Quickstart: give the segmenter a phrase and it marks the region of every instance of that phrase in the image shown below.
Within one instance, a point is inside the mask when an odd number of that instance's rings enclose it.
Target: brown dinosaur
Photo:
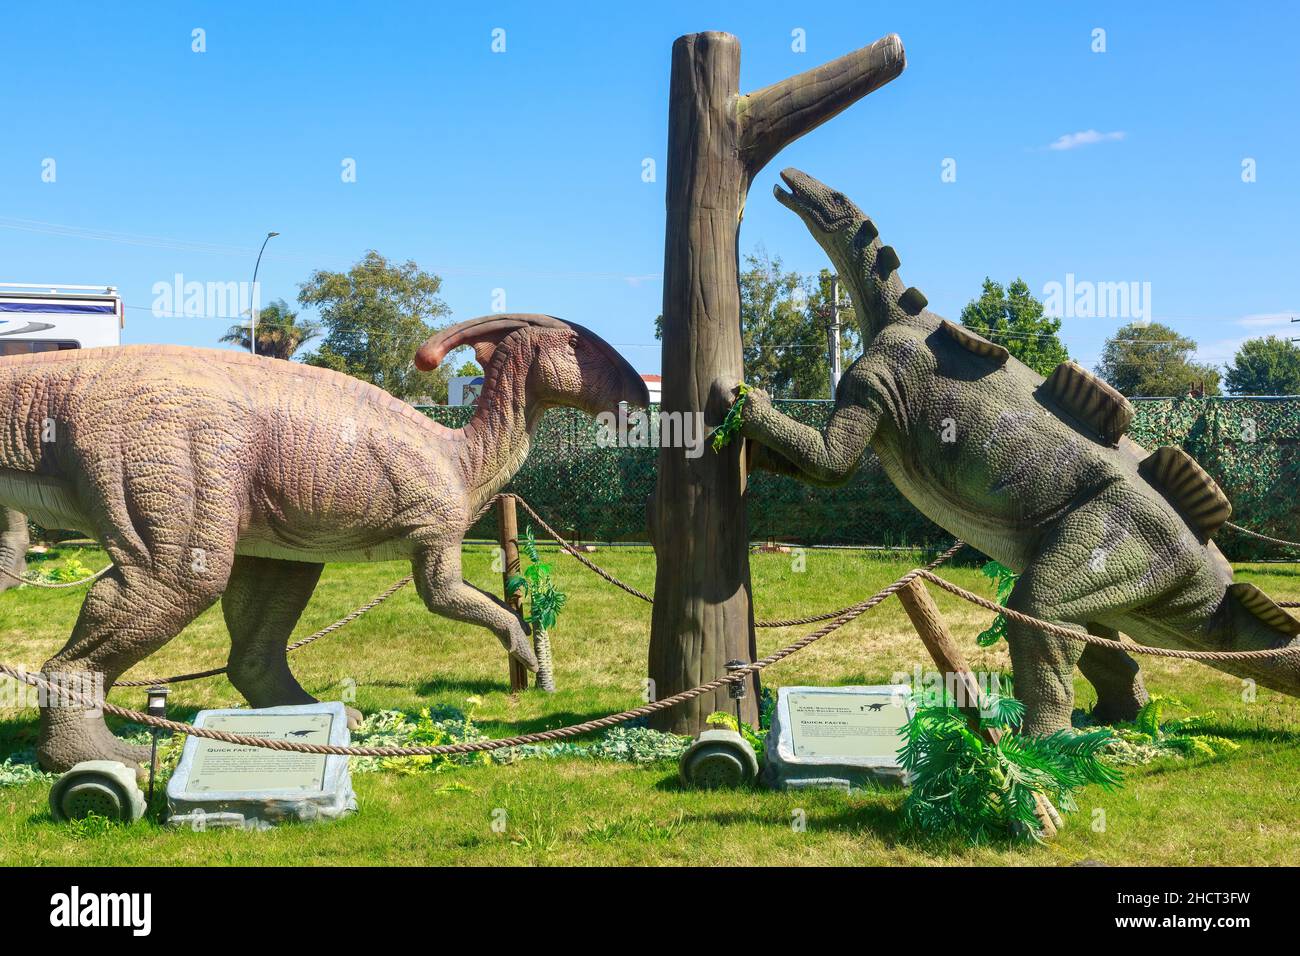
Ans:
[[[286,660],[285,645],[327,562],[410,559],[418,592],[430,611],[490,629],[514,658],[534,670],[537,665],[520,618],[501,601],[461,579],[461,541],[477,512],[513,475],[528,454],[530,434],[548,406],[567,405],[593,414],[648,400],[643,380],[612,347],[587,329],[549,316],[511,314],[477,318],[443,330],[420,347],[415,365],[428,371],[458,346],[472,346],[485,370],[485,386],[472,420],[462,429],[446,428],[375,386],[329,370],[233,352],[169,346],[134,346],[49,353],[0,359],[0,505],[18,509],[43,526],[80,529],[101,542],[114,568],[91,586],[68,644],[44,665],[46,675],[110,683],[172,638],[219,597],[231,638],[228,677],[254,707],[314,701],[294,678]],[[60,771],[86,759],[144,760],[148,752],[114,738],[100,717],[66,702],[42,708],[38,758],[43,766]]]

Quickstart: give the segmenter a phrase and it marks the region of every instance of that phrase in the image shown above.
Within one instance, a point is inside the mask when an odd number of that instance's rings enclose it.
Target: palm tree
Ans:
[[[321,335],[320,323],[310,321],[298,322],[298,313],[291,310],[283,299],[277,299],[258,311],[257,332],[257,354],[287,360],[304,344]],[[231,326],[219,341],[238,345],[242,349],[251,349],[250,321]]]

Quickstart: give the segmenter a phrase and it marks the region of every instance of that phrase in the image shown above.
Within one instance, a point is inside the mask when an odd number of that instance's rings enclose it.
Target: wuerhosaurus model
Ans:
[[[776,188],[777,198],[801,217],[850,289],[866,349],[841,380],[832,416],[822,432],[777,413],[764,393],[751,391],[743,411],[743,434],[756,442],[753,465],[831,485],[847,479],[870,445],[894,485],[927,517],[1021,575],[1006,606],[1029,615],[1114,639],[1121,631],[1141,643],[1206,650],[1250,650],[1294,646],[1300,623],[1250,583],[1234,583],[1230,565],[1210,539],[1230,514],[1230,504],[1211,477],[1179,448],[1163,447],[1150,454],[1125,436],[1132,407],[1120,393],[1071,361],[1058,366],[1046,379],[1013,358],[1006,349],[930,312],[922,292],[902,285],[896,251],[880,242],[876,226],[849,199],[798,170],[782,173],[790,192]],[[1131,719],[1147,697],[1136,662],[1124,652],[1052,636],[1011,620],[1007,632],[1017,694],[1026,705],[1025,732],[1045,735],[1070,725],[1075,664],[1098,692],[1095,714],[1104,721]],[[1295,654],[1212,665],[1288,694],[1300,694],[1300,652]]]
[[[377,387],[329,370],[230,352],[177,347],[135,346],[49,353],[0,359],[0,505],[17,509],[45,527],[81,529],[102,543],[114,566],[90,588],[69,641],[42,669],[50,676],[87,675],[82,686],[107,685],[166,643],[219,598],[232,639],[228,674],[233,684],[256,708],[314,701],[295,679],[286,660],[286,643],[327,562],[410,559],[418,592],[430,611],[492,630],[513,657],[535,670],[536,662],[519,617],[500,600],[462,581],[461,540],[478,511],[514,474],[529,452],[529,437],[547,406],[566,405],[597,414],[623,403],[648,404],[642,378],[602,339],[581,327],[544,315],[495,315],[454,325],[425,342],[416,356],[417,367],[432,369],[455,347],[470,345],[485,369],[485,386],[472,420],[463,429],[447,429]],[[144,760],[149,749],[129,746],[111,734],[100,718],[67,703],[42,708],[38,758],[56,771],[90,759]]]

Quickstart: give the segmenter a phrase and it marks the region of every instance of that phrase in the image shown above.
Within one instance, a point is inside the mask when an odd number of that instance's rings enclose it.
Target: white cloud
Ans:
[[[1093,129],[1061,135],[1057,140],[1048,145],[1048,149],[1058,151],[1069,150],[1097,143],[1123,140],[1127,134],[1123,131],[1100,132]]]
[[[1235,339],[1226,339],[1203,345],[1198,348],[1193,359],[1197,362],[1218,366],[1232,363],[1237,352],[1247,339],[1242,337]]]
[[[1246,328],[1278,328],[1290,325],[1294,318],[1300,318],[1300,312],[1282,312],[1247,315],[1235,321],[1237,325]]]

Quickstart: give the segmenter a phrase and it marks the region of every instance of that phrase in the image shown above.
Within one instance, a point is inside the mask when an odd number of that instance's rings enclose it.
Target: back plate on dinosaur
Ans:
[[[1184,517],[1191,528],[1206,539],[1210,538],[1229,517],[1232,510],[1228,500],[1213,478],[1182,449],[1171,446],[1162,446],[1139,464],[1139,473],[1169,501]]]
[[[1127,430],[1134,415],[1133,407],[1125,397],[1110,385],[1072,361],[1066,361],[1057,366],[1042,386],[1043,392],[1082,423],[1097,433],[1104,444],[1114,445]]]
[[[941,321],[941,330],[951,339],[963,348],[975,354],[993,361],[1000,366],[1010,358],[1010,352],[1005,348],[992,342],[961,326],[955,324],[945,319]]]
[[[1300,621],[1283,609],[1253,584],[1245,582],[1229,584],[1228,591],[1230,597],[1264,624],[1284,634],[1294,636],[1300,634]]]

